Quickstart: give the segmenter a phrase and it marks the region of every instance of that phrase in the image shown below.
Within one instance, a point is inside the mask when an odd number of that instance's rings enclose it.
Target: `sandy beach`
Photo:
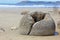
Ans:
[[[0,8],[0,40],[60,40],[60,25],[57,25],[59,21],[60,22],[60,15],[59,14],[55,14],[53,12],[51,13],[52,18],[54,19],[56,26],[56,32],[58,33],[57,35],[53,35],[53,36],[29,36],[29,35],[21,35],[19,34],[19,30],[11,30],[11,27],[18,27],[20,22],[20,20],[22,16],[21,15],[20,13],[25,10],[29,10],[30,11],[32,10],[32,11],[36,11],[37,10],[37,11],[42,11],[42,12],[49,12],[49,11],[53,11],[53,8],[40,8],[40,9],[39,8]],[[60,8],[59,11],[60,11]],[[2,30],[1,30],[2,27]],[[40,9],[42,9],[40,10]]]

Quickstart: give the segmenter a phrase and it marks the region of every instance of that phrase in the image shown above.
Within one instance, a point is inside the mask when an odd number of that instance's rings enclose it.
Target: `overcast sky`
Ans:
[[[21,1],[24,1],[22,0],[0,0],[0,3],[17,3]],[[58,0],[30,0],[33,1],[60,1]],[[24,0],[27,1],[31,1],[29,0]]]

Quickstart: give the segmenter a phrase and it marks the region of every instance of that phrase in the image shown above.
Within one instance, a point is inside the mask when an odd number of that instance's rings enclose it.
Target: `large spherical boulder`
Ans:
[[[23,12],[22,15],[23,15],[20,21],[20,23],[19,30],[20,34],[31,35],[38,35],[39,37],[39,35],[43,36],[48,35],[53,35],[55,31],[55,25],[54,21],[50,15],[51,14],[47,14],[42,12],[36,12],[28,13],[30,12],[26,13],[28,12]]]
[[[54,21],[49,14],[47,14],[44,20],[39,21],[35,23],[32,27],[30,34],[31,35],[44,35],[42,36],[47,35],[53,35],[55,31],[55,25]]]
[[[26,36],[29,32],[31,27],[34,22],[34,19],[29,15],[23,15],[20,21],[20,26],[19,27],[20,29],[19,30],[20,34],[26,34]]]

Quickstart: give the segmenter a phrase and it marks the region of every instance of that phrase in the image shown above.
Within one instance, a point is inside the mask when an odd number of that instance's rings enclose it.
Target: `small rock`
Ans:
[[[11,30],[15,30],[19,27],[11,27]]]
[[[5,29],[4,28],[0,28],[0,32],[5,32]]]
[[[54,32],[55,37],[56,36],[60,34],[58,32]]]
[[[21,15],[24,15],[28,14],[29,11],[26,10],[26,11],[21,12]]]

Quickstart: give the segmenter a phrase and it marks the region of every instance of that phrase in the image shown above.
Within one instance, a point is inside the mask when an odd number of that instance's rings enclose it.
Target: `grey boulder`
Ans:
[[[29,15],[23,15],[23,16],[20,21],[19,32],[21,34],[27,35],[29,32],[31,27],[34,22],[34,19]]]
[[[55,31],[55,25],[54,21],[49,14],[46,14],[44,19],[35,23],[36,24],[33,24],[31,31],[29,35],[38,35],[39,37],[39,35],[43,36],[48,35],[53,35]]]

